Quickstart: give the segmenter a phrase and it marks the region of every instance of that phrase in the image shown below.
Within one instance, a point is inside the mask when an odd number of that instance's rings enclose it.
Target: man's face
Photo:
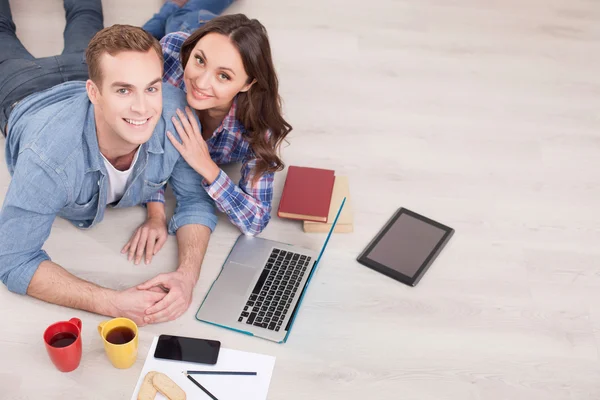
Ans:
[[[114,145],[139,145],[147,142],[150,138],[162,112],[162,63],[153,49],[145,53],[130,51],[125,51],[113,56],[105,52],[101,57],[100,64],[102,75],[100,89],[92,82],[88,80],[88,93],[95,109],[98,132]]]

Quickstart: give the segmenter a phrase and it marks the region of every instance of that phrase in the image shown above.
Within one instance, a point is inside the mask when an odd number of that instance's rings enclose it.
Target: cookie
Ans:
[[[156,389],[153,385],[152,379],[157,372],[153,371],[149,371],[146,375],[140,388],[138,395],[137,400],[154,400],[157,393]]]
[[[152,382],[157,391],[166,396],[170,400],[186,400],[186,393],[173,381],[169,377],[164,374],[158,372],[152,377]]]

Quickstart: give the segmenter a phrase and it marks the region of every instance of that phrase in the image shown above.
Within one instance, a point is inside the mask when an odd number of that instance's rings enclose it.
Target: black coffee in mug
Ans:
[[[78,337],[74,334],[69,332],[60,332],[51,337],[49,344],[53,347],[59,348],[66,347],[72,344],[77,338]]]
[[[135,335],[134,331],[127,327],[116,327],[110,330],[106,335],[106,339],[109,343],[118,345],[127,343],[134,339]]]

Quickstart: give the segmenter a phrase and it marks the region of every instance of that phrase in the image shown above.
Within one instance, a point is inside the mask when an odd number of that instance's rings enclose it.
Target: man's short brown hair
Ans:
[[[99,86],[101,85],[102,75],[100,65],[100,57],[106,52],[112,56],[124,51],[129,51],[148,52],[151,48],[156,52],[163,69],[163,53],[159,42],[152,35],[141,28],[129,25],[122,25],[116,24],[100,31],[92,38],[86,50],[86,60],[90,79]]]

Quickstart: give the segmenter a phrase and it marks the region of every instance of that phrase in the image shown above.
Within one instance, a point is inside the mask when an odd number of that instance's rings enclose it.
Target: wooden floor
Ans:
[[[212,238],[191,309],[177,321],[140,329],[140,357],[132,369],[121,371],[109,366],[95,326],[106,318],[47,304],[0,290],[0,399],[130,399],[153,336],[164,333],[219,339],[225,347],[274,355],[277,359],[268,399],[539,400],[583,400],[600,399],[600,112],[600,3],[596,0],[374,0],[312,0],[294,1],[240,0],[228,10],[258,18],[269,31],[288,119],[295,128],[283,153],[286,164],[329,168],[349,177],[356,220],[355,233],[334,235],[287,344],[281,346],[196,322],[193,316],[239,232],[222,216]],[[114,288],[125,288],[176,266],[176,246],[172,237],[151,266],[133,266],[118,251],[145,216],[141,209],[108,212],[105,221],[92,231],[80,231],[58,219],[45,249],[58,262],[78,276]],[[359,265],[354,259],[388,218],[402,205],[455,228],[456,234],[417,288],[410,288]],[[64,18],[61,0],[11,0],[20,38],[36,56],[61,52]],[[55,371],[45,353],[41,336],[47,324],[75,316],[83,320],[84,353],[81,368],[68,375]],[[105,0],[105,23],[143,23],[161,5],[159,0]],[[275,216],[262,236],[319,249],[325,237],[321,234],[304,234],[299,224],[279,218]],[[0,168],[0,195],[3,199],[10,180],[6,168]],[[276,210],[286,172],[276,175]],[[237,168],[226,169],[235,177]]]

